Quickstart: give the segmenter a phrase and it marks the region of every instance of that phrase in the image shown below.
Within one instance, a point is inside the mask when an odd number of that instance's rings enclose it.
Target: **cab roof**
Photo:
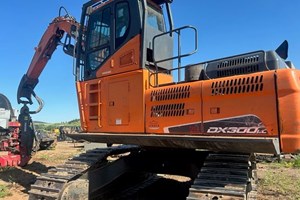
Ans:
[[[153,2],[159,5],[166,3],[171,3],[174,1],[172,0],[152,0]]]

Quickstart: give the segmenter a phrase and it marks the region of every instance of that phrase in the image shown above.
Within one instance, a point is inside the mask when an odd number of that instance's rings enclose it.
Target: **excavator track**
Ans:
[[[87,199],[89,194],[88,193],[88,180],[79,178],[83,175],[88,171],[98,167],[107,163],[107,157],[114,155],[118,155],[130,152],[139,150],[139,146],[130,146],[124,145],[122,146],[106,148],[99,148],[90,150],[75,157],[67,161],[63,165],[59,165],[54,168],[49,169],[48,173],[44,173],[39,176],[36,181],[31,187],[29,199],[43,199],[47,200],[54,199]]]
[[[137,175],[131,174],[131,176],[126,178],[128,179],[126,180],[120,181],[118,184],[113,186],[113,188],[109,189],[104,189],[103,193],[98,193],[93,199],[117,200],[127,200],[140,199],[139,196],[140,196],[139,192],[155,183],[162,178],[154,174],[149,174],[148,177],[145,177]]]
[[[193,183],[189,191],[189,195],[186,200],[197,200],[201,199],[206,200],[230,200],[234,199],[241,200],[251,200],[256,198],[255,192],[256,170],[256,166],[254,160],[254,156],[250,155],[230,154],[209,154],[204,164]]]

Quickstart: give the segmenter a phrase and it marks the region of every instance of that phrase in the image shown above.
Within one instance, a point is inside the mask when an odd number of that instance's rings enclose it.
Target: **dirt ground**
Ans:
[[[34,183],[37,176],[38,176],[42,173],[47,173],[48,169],[59,164],[63,164],[67,159],[83,151],[83,143],[73,143],[63,141],[65,142],[58,142],[55,148],[51,150],[47,150],[39,151],[35,154],[30,162],[27,166],[23,168],[19,167],[13,168],[6,168],[0,171],[0,185],[4,185],[8,186],[10,192],[10,196],[5,197],[4,199],[11,200],[28,199],[28,192],[30,189],[30,185]]]
[[[45,150],[37,152],[34,156],[30,164],[24,168],[17,167],[15,168],[10,168],[0,169],[0,185],[5,185],[9,190],[10,195],[3,198],[9,200],[28,199],[28,192],[30,189],[30,185],[34,183],[36,177],[42,173],[46,173],[48,169],[56,165],[64,163],[66,159],[71,157],[82,152],[84,144],[82,143],[58,142],[56,148],[52,150]],[[264,163],[258,163],[258,176],[259,180],[258,195],[258,199],[264,200],[271,199],[299,199],[296,197],[286,197],[284,191],[276,191],[271,188],[266,186],[267,182],[265,181],[270,175],[274,174],[278,174],[283,172],[295,178],[295,180],[300,179],[300,169],[289,168],[275,167],[271,165]]]

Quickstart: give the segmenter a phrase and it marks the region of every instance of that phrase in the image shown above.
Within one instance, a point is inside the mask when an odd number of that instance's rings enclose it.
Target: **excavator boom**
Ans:
[[[59,44],[62,44],[61,40],[66,33],[68,38],[69,37],[76,39],[77,35],[76,32],[79,27],[79,23],[71,16],[67,15],[68,16],[60,16],[54,19],[47,28],[38,45],[35,49],[35,53],[26,74],[23,77],[19,85],[18,92],[18,103],[27,103],[32,104],[32,100],[31,96],[34,95],[34,89],[38,82],[38,78],[47,64]],[[66,45],[63,47],[67,47]]]
[[[79,27],[79,23],[72,17],[67,14],[66,16],[60,16],[54,19],[47,28],[38,45],[35,49],[35,53],[26,74],[22,78],[18,88],[17,99],[18,103],[23,105],[20,111],[19,119],[18,119],[21,124],[20,132],[21,166],[26,165],[31,158],[33,147],[34,140],[35,136],[33,122],[31,118],[30,114],[34,114],[39,112],[43,108],[43,103],[42,99],[35,94],[34,89],[38,82],[39,77],[54,52],[59,44],[62,44],[61,41],[65,34],[69,40],[65,40],[69,42],[68,44],[64,43],[64,51],[69,54],[70,48],[72,46],[70,43],[72,38],[76,39],[77,35],[76,32]],[[40,107],[35,111],[30,111],[27,104],[32,104],[32,95],[37,101]]]

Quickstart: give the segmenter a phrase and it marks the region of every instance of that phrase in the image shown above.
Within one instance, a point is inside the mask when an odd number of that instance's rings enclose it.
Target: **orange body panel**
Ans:
[[[201,88],[202,82],[192,82],[190,83],[186,83],[156,88],[148,90],[146,94],[146,132],[149,133],[162,134],[169,132],[165,129],[168,127],[177,126],[183,124],[202,122]],[[201,126],[195,125],[185,132],[175,132],[178,134],[186,134],[197,133],[201,132]]]
[[[203,82],[202,90],[203,92],[203,122],[242,116],[255,116],[263,122],[259,125],[267,130],[254,133],[254,129],[248,133],[241,130],[234,133],[225,133],[228,135],[253,136],[278,136],[277,118],[276,101],[274,78],[274,71],[267,71],[267,72],[251,74],[212,80]]]
[[[278,92],[278,96],[280,124],[280,128],[281,148],[283,152],[294,152],[300,149],[300,106],[299,108],[300,102],[300,74],[299,70],[283,69],[277,71]]]
[[[145,112],[145,106],[144,95],[149,83],[149,72],[146,70],[136,70],[131,72],[113,75],[114,76],[108,76],[94,80],[77,83],[77,87],[82,127],[87,132],[96,132],[125,133],[140,133],[145,132],[145,118],[144,120]],[[160,75],[160,81],[171,82],[171,76],[167,75]]]
[[[92,132],[144,132],[144,120],[139,116],[143,116],[144,110],[143,92],[144,94],[142,70],[116,75],[110,76],[88,81],[77,84],[78,91],[82,91],[80,99],[81,119],[85,131]]]
[[[78,100],[82,126],[84,131],[95,132],[139,132],[144,130],[144,120],[139,116],[143,116],[144,110],[144,102],[143,95],[144,91],[143,84],[143,74],[140,69],[140,54],[139,50],[140,46],[140,34],[129,41],[120,49],[111,56],[101,67],[96,74],[97,79],[77,83]]]
[[[109,58],[101,67],[97,72],[96,76],[98,77],[102,77],[115,74],[122,73],[130,71],[139,69],[140,67],[140,35],[137,35],[129,41],[120,49]]]
[[[165,133],[180,134],[191,134],[233,136],[260,136],[264,137],[271,136],[276,136],[278,133],[275,89],[274,80],[274,71],[272,72],[258,73],[258,74],[230,77],[219,79],[193,82],[152,89],[147,92],[146,97],[147,123],[146,128],[147,133],[154,133],[161,134]],[[260,128],[252,128],[248,133],[245,128],[238,131],[236,129],[224,130],[211,129],[210,133],[206,130],[205,123],[224,119],[228,119],[241,116],[255,116],[261,120]],[[173,128],[172,132],[168,131]]]
[[[165,135],[182,135],[214,137],[219,136],[231,138],[240,137],[280,138],[281,152],[294,152],[300,149],[300,113],[297,106],[300,102],[300,87],[299,80],[300,74],[297,70],[283,69],[223,78],[174,84],[153,88],[149,87],[149,83],[153,81],[149,71],[140,69],[133,71],[100,78],[84,82],[77,83],[81,120],[84,130],[91,133],[111,133],[120,134],[129,133]],[[172,76],[164,74],[159,74],[160,84],[172,82]],[[278,128],[278,119],[280,122]],[[233,126],[231,122],[235,121]]]

